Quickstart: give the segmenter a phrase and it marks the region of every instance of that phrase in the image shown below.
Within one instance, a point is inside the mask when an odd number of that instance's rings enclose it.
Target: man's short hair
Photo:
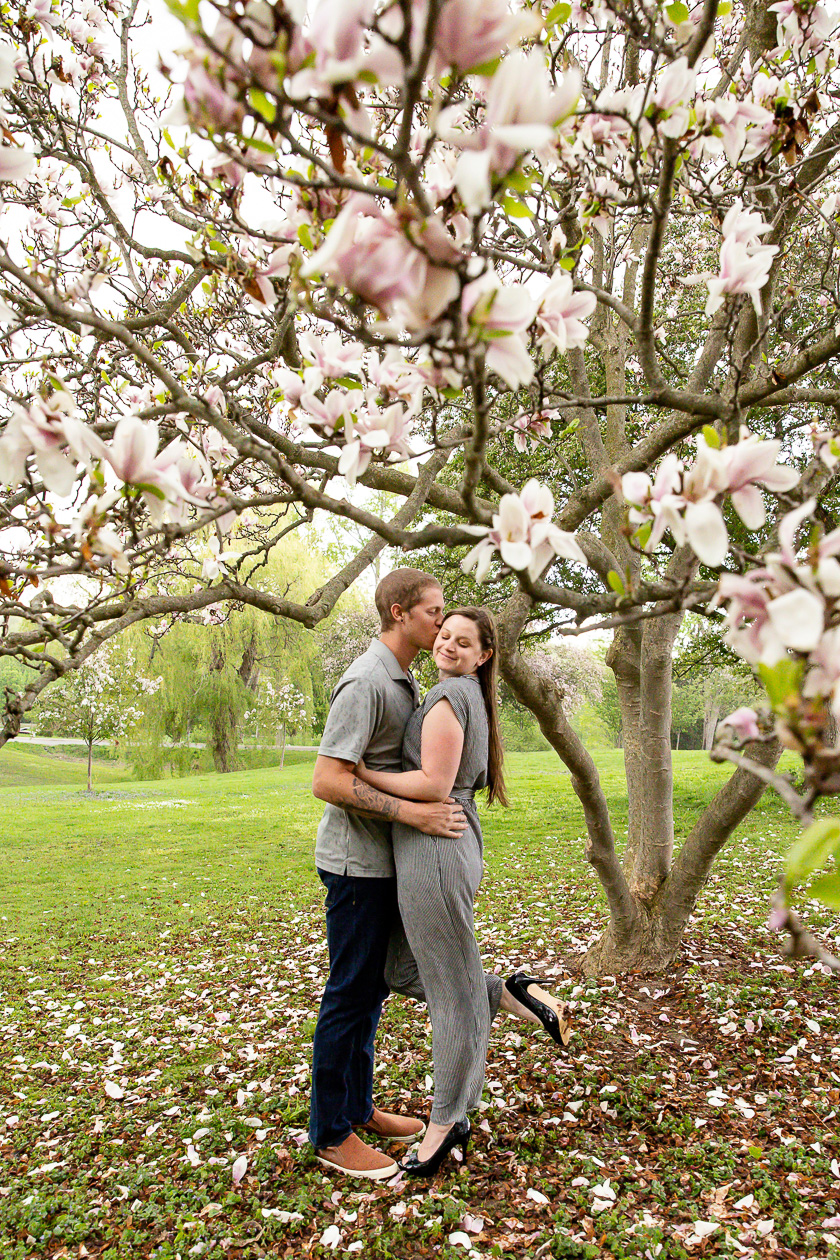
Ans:
[[[393,571],[384,577],[377,586],[375,593],[375,604],[381,620],[381,630],[386,631],[396,624],[391,613],[392,605],[399,605],[404,611],[408,611],[420,601],[425,590],[433,586],[440,586],[438,579],[428,573],[412,568],[401,568]]]

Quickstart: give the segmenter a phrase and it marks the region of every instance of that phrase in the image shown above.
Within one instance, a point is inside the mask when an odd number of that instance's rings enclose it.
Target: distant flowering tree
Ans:
[[[281,770],[284,764],[287,732],[295,733],[304,724],[306,717],[306,701],[304,696],[293,684],[286,682],[278,685],[273,691],[270,701],[273,719],[277,726],[281,742]]]
[[[66,673],[51,688],[46,699],[35,709],[35,721],[38,728],[69,739],[81,738],[87,747],[87,789],[92,791],[92,748],[98,741],[123,739],[143,717],[145,697],[156,694],[162,679],[144,676],[137,669],[133,651],[116,654],[116,645],[108,642],[76,669]]]
[[[338,614],[319,637],[319,655],[327,692],[330,693],[351,663],[369,647],[371,642],[380,633],[380,620],[376,610],[372,609],[345,610]]]
[[[541,0],[170,0],[185,26],[183,55],[170,61],[171,99],[143,63],[150,19],[140,0],[100,5],[24,0],[0,13],[0,87],[4,92],[0,269],[4,404],[0,450],[0,613],[10,624],[2,650],[34,666],[35,679],[6,693],[5,738],[45,687],[126,627],[157,615],[189,615],[233,600],[314,627],[384,548],[443,548],[489,589],[499,608],[503,675],[571,770],[611,922],[585,960],[590,971],[668,965],[718,851],[775,775],[781,739],[803,753],[809,785],[803,822],[818,797],[840,785],[827,733],[839,673],[836,501],[840,340],[837,30],[830,9],[817,2]],[[728,618],[730,642],[765,678],[775,729],[732,720],[750,748],[724,750],[739,766],[675,853],[670,748],[671,651],[686,607]],[[599,774],[553,690],[519,648],[521,637],[547,622],[566,635],[594,625],[614,632],[609,655],[621,709],[629,804],[629,840],[621,860]],[[261,567],[283,533],[322,511],[351,520],[369,534],[359,551],[305,601],[263,589]],[[401,502],[394,514],[377,512],[356,483]],[[239,519],[236,553],[224,540]]]

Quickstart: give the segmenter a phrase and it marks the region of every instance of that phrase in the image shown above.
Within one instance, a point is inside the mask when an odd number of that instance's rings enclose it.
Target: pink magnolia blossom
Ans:
[[[359,194],[351,197],[332,226],[325,242],[300,271],[304,279],[325,273],[385,313],[394,316],[409,328],[422,328],[433,322],[459,293],[457,272],[447,267],[434,265],[425,254],[415,247],[393,214],[382,211],[373,199]]]
[[[825,71],[831,50],[827,43],[835,28],[835,21],[823,4],[804,4],[795,0],[782,0],[769,6],[768,11],[777,15],[777,37],[780,47],[777,52],[786,48],[801,53],[803,60],[813,56],[820,71]]]
[[[708,101],[698,98],[695,104],[699,129],[711,129],[710,134],[701,136],[690,145],[691,156],[697,161],[723,153],[732,167],[740,162],[754,159],[765,151],[772,143],[776,133],[775,114],[754,101],[740,100],[734,95],[726,95],[713,101]]]
[[[553,524],[554,500],[549,488],[535,479],[530,479],[519,494],[505,494],[500,500],[498,513],[494,515],[492,527],[460,563],[464,573],[476,569],[476,580],[482,582],[487,575],[494,553],[498,552],[503,563],[517,571],[527,570],[532,580],[536,580],[555,557],[570,558],[586,565],[586,557],[573,535]]]
[[[658,81],[654,95],[654,106],[665,115],[664,120],[659,122],[658,129],[662,134],[672,138],[678,138],[685,134],[688,127],[690,116],[689,109],[685,102],[694,94],[696,83],[696,71],[688,66],[687,57],[682,57],[668,65]]]
[[[534,15],[521,13],[512,15],[507,0],[444,0],[435,30],[434,45],[437,65],[441,68],[451,67],[462,74],[493,60],[525,35],[534,34],[539,30],[539,24]]]
[[[573,113],[580,95],[582,79],[577,69],[570,69],[561,77],[557,89],[552,86],[541,50],[535,48],[526,54],[519,49],[507,56],[491,80],[487,90],[483,123],[477,131],[469,132],[447,127],[447,121],[456,117],[451,112],[439,120],[438,131],[449,142],[465,150],[458,159],[455,176],[455,184],[469,214],[477,214],[491,200],[491,175],[509,173],[524,152],[549,148],[556,139],[556,128]]]
[[[340,390],[331,390],[323,400],[315,395],[307,392],[302,394],[300,399],[301,419],[311,428],[320,429],[330,435],[350,417],[350,404],[347,392]]]
[[[748,707],[742,707],[737,709],[721,721],[720,725],[730,727],[742,742],[760,738],[761,733],[758,724],[756,711]]]
[[[333,331],[320,339],[310,332],[304,332],[299,339],[299,345],[304,358],[315,366],[325,378],[336,378],[358,373],[362,362],[362,348],[356,343],[344,342],[339,333]]]
[[[769,620],[779,639],[790,650],[806,653],[813,651],[817,646],[823,633],[825,616],[825,600],[819,596],[800,587],[770,600],[767,609]]]
[[[539,445],[540,441],[551,437],[551,425],[548,418],[556,413],[541,411],[533,414],[521,413],[511,422],[510,428],[514,431],[514,446],[520,452],[525,452],[530,445],[531,449],[536,449]]]
[[[320,368],[313,366],[305,369],[302,376],[298,373],[288,368],[275,368],[271,371],[270,378],[273,384],[281,390],[287,403],[292,406],[296,406],[304,393],[315,394],[322,384],[324,377]]]
[[[111,442],[106,449],[106,458],[120,480],[129,484],[155,480],[154,460],[157,454],[159,436],[158,425],[153,421],[144,422],[134,415],[126,415],[118,422]]]
[[[486,272],[463,288],[461,302],[462,314],[469,329],[477,341],[486,343],[485,360],[488,367],[494,371],[512,388],[528,384],[533,377],[534,365],[523,338],[524,334],[534,320],[537,305],[524,286],[517,284],[503,286],[494,272]]]
[[[748,529],[755,530],[763,526],[766,516],[764,502],[758,486],[762,485],[773,491],[789,491],[796,485],[800,474],[793,468],[787,468],[776,463],[782,443],[777,440],[761,440],[743,429],[740,441],[723,449],[726,467],[726,488],[730,494],[733,506]]]
[[[541,296],[537,316],[537,326],[541,333],[538,344],[547,351],[553,346],[563,354],[569,349],[583,347],[588,339],[588,328],[582,321],[592,315],[596,305],[595,294],[574,291],[573,281],[566,271],[558,270]]]
[[[179,473],[179,462],[185,458],[185,446],[180,438],[174,439],[158,453],[158,425],[153,421],[143,421],[135,415],[125,415],[118,421],[112,440],[103,446],[103,456],[120,482],[139,488],[153,526],[160,526],[169,514],[181,515],[185,501],[202,506],[208,492],[192,494],[186,487]],[[206,473],[209,478],[209,468],[205,467]]]
[[[104,447],[99,437],[77,417],[74,399],[65,390],[57,390],[46,399],[38,398],[27,407],[12,403],[11,414],[0,442],[0,481],[14,488],[24,480],[27,457],[34,455],[38,471],[48,489],[61,496],[69,494],[79,474],[79,464],[90,469],[93,460],[101,456]]]
[[[709,295],[705,309],[706,316],[714,314],[722,305],[726,294],[748,294],[758,315],[762,312],[760,293],[768,281],[773,258],[778,251],[778,246],[760,246],[750,249],[734,239],[724,240],[720,254],[720,274],[707,280]]]
[[[195,121],[214,130],[238,132],[245,118],[245,108],[240,102],[228,94],[220,80],[202,64],[196,61],[191,66],[183,86],[183,103],[180,109],[176,106],[170,116],[170,122]]]
[[[400,403],[396,403],[383,410],[371,405],[359,410],[354,421],[348,427],[346,443],[339,458],[338,472],[346,477],[351,486],[355,485],[357,478],[364,473],[374,453],[387,454],[400,459],[409,459],[412,453],[409,444],[413,415]]]
[[[0,146],[0,181],[17,181],[26,179],[30,174],[34,166],[35,160],[34,153],[15,146]]]

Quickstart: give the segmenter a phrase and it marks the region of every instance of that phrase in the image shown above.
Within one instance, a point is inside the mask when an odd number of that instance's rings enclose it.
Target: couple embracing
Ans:
[[[522,972],[507,978],[484,972],[474,932],[473,905],[482,874],[482,838],[474,792],[486,787],[489,801],[506,805],[496,693],[497,645],[495,623],[487,609],[469,607],[444,613],[442,588],[434,577],[415,569],[399,569],[382,579],[374,595],[382,633],[345,673],[334,690],[314,774],[313,793],[326,804],[316,843],[316,867],[326,890],[326,921],[330,969],[314,1035],[309,1137],[319,1162],[337,1173],[380,1180],[402,1171],[411,1176],[432,1176],[453,1147],[466,1152],[470,1134],[468,1114],[481,1098],[490,1025],[499,1009],[542,1025],[559,1045],[568,1042],[568,1027],[555,1000]],[[432,1028],[434,1099],[428,1129],[420,1119],[384,1112],[372,1102],[374,1040],[383,1002],[390,990],[427,1002]],[[410,667],[421,650],[430,650],[441,679],[422,700]],[[383,1142],[421,1143],[401,1165],[377,1149]]]

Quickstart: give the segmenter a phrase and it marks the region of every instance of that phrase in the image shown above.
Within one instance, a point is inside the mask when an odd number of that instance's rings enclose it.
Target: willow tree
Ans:
[[[38,671],[30,684],[5,693],[6,738],[45,686],[131,624],[233,601],[314,627],[387,545],[410,552],[437,544],[457,552],[478,582],[511,585],[501,613],[504,676],[570,770],[587,823],[587,851],[609,903],[610,926],[586,959],[589,969],[667,965],[720,848],[774,775],[779,743],[753,719],[736,722],[748,751],[724,750],[739,766],[675,854],[670,739],[671,651],[685,608],[724,607],[734,648],[764,672],[780,735],[803,751],[815,795],[831,786],[831,758],[817,756],[834,701],[836,564],[831,506],[837,460],[837,110],[836,37],[823,4],[663,3],[510,4],[501,0],[253,0],[171,3],[186,25],[169,101],[142,56],[155,38],[138,0],[121,11],[62,3],[1,14],[0,82],[5,88],[1,281],[6,408],[0,474],[8,489],[0,519],[1,613],[18,619],[2,648]],[[595,626],[614,632],[609,658],[621,699],[629,805],[629,840],[622,859],[596,767],[567,722],[561,694],[545,685],[518,648],[530,624],[550,613],[564,635]],[[282,533],[321,511],[365,530],[360,549],[306,599],[264,588],[261,566]],[[797,556],[796,527],[817,516],[829,532]],[[499,443],[513,441],[522,461],[500,472]],[[202,554],[208,525],[216,530],[216,556]],[[233,558],[224,533],[241,523]]]

